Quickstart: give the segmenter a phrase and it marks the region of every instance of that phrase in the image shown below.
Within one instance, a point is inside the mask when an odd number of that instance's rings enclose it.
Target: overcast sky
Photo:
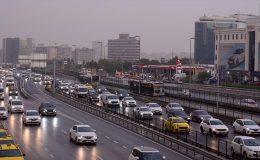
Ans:
[[[194,22],[204,14],[209,15],[215,14],[224,16],[236,13],[240,13],[259,14],[259,0],[0,0],[0,39],[7,37],[20,37],[22,38],[31,37],[35,43],[43,43],[50,45],[55,43],[91,47],[92,41],[99,40],[103,41],[107,43],[107,40],[117,38],[119,33],[128,33],[141,36],[141,48],[142,52],[171,52],[172,50],[175,52],[189,52],[189,38],[194,36]]]

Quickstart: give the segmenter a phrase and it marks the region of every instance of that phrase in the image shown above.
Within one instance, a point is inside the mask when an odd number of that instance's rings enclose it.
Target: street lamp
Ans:
[[[191,83],[192,73],[192,67],[191,69],[192,64],[191,53],[191,41],[195,39],[193,36],[191,39],[190,37],[190,72],[189,83]]]
[[[219,90],[220,80],[219,67],[219,63],[220,57],[219,59],[220,53],[220,39],[222,39],[222,37],[219,31],[218,34],[218,44],[217,51],[218,49],[217,56],[217,63],[216,67],[217,79],[217,99],[216,103],[217,107],[217,113],[219,113]]]

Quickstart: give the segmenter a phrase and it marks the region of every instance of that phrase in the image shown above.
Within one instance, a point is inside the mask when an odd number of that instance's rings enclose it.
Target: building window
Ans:
[[[236,34],[236,41],[238,38],[238,34]]]
[[[216,40],[218,40],[218,35],[216,35]]]
[[[216,51],[218,49],[218,45],[216,45]]]
[[[226,40],[226,33],[224,36],[224,40]]]
[[[234,34],[232,34],[232,40],[234,40]]]
[[[220,35],[219,39],[222,40],[222,35]]]
[[[230,39],[230,35],[228,33],[228,41]]]
[[[243,34],[241,34],[241,39],[243,39]]]
[[[244,39],[246,39],[246,34],[244,34]]]

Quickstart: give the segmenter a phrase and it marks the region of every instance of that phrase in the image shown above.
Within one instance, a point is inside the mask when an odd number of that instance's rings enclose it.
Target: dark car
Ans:
[[[213,117],[206,111],[204,110],[195,110],[190,113],[191,120],[196,122],[200,122],[204,119],[208,119]]]
[[[9,89],[9,96],[18,96],[18,91],[17,87],[11,86]]]
[[[57,115],[56,106],[49,102],[45,102],[41,103],[41,105],[39,106],[39,110],[38,110],[40,115],[51,115],[55,116]]]
[[[90,91],[92,92],[88,92],[87,95],[89,101],[94,102],[98,102],[98,94],[94,91]]]
[[[98,87],[97,89],[97,93],[100,94],[101,94],[105,91],[109,91],[104,87]]]
[[[115,95],[116,93],[118,95],[120,100],[121,100],[125,97],[128,97],[129,96],[128,91],[124,90],[123,90],[119,89],[121,90],[115,91]]]
[[[167,118],[172,117],[180,117],[184,119],[189,123],[190,123],[191,117],[187,115],[185,111],[184,110],[174,109],[169,109],[168,112],[167,116],[169,117]]]

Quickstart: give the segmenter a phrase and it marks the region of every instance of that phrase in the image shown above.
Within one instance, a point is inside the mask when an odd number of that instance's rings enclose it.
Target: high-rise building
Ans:
[[[65,44],[63,45],[58,46],[58,52],[57,59],[61,60],[66,59],[72,59],[72,47],[68,45]]]
[[[95,59],[95,57],[93,49],[85,48],[76,48],[74,52],[73,53],[73,61],[77,64],[82,64],[96,60]]]
[[[214,64],[215,46],[215,35],[214,30],[219,29],[234,29],[243,28],[247,25],[245,23],[247,18],[256,17],[253,15],[239,14],[235,14],[227,17],[212,16],[212,17],[203,16],[198,20],[200,21],[195,22],[195,34],[194,59],[196,64]]]
[[[94,52],[95,57],[95,61],[97,62],[101,59],[105,59],[103,55],[103,43],[100,41],[93,41],[92,44],[92,48]]]
[[[19,47],[20,47],[19,44],[19,38],[4,38],[3,41],[2,50],[3,48],[3,62],[6,63],[10,63],[14,65],[16,65],[18,63]]]
[[[33,45],[32,38],[27,38],[25,39],[19,39],[19,55],[30,55],[32,53]]]
[[[108,40],[108,55],[107,55],[109,60],[117,60],[128,61],[132,62],[140,60],[140,37],[138,36],[130,37],[129,34],[119,34],[119,39],[116,39]]]

